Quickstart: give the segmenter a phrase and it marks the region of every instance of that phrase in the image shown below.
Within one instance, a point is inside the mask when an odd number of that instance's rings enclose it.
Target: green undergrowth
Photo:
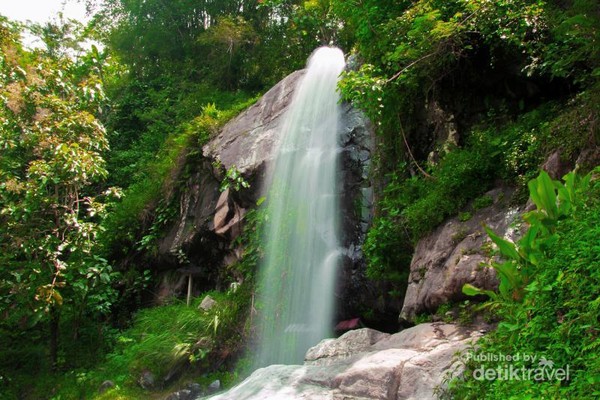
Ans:
[[[469,220],[477,210],[491,205],[491,198],[484,193],[499,184],[514,186],[517,190],[512,202],[523,203],[527,200],[527,182],[534,177],[543,161],[551,152],[559,150],[563,161],[571,163],[588,144],[598,139],[594,121],[598,119],[599,111],[594,99],[600,90],[594,87],[574,98],[566,104],[555,102],[547,103],[508,122],[498,124],[498,113],[490,112],[486,121],[471,129],[461,146],[440,150],[441,156],[437,164],[428,164],[425,168],[426,175],[420,173],[410,176],[407,172],[407,164],[401,164],[387,176],[387,182],[378,205],[378,213],[368,234],[364,248],[368,263],[367,275],[372,278],[400,282],[405,281],[412,254],[412,250],[417,241],[426,235],[448,218],[457,215],[464,221]]]
[[[531,224],[528,234],[515,245],[493,236],[506,261],[493,267],[500,269],[501,285],[499,294],[489,293],[491,300],[483,306],[490,309],[500,321],[497,329],[479,341],[476,349],[472,350],[467,358],[465,375],[450,381],[447,397],[465,399],[590,399],[600,397],[600,364],[597,355],[600,344],[598,325],[600,317],[600,249],[597,242],[600,235],[600,184],[596,178],[589,190],[583,179],[580,184],[576,178],[564,184],[544,184],[539,177],[537,185],[529,186],[537,192],[536,204],[545,205],[525,217]],[[511,369],[519,371],[516,378],[504,378],[476,379],[481,376],[478,371]],[[476,358],[487,355],[518,356],[513,360]],[[482,293],[476,289],[467,287],[465,292]],[[558,190],[558,197],[552,196],[553,186]],[[558,371],[561,375],[549,375]]]
[[[241,261],[220,271],[222,283],[230,288],[226,292],[210,291],[192,300],[188,307],[183,300],[174,299],[167,305],[139,310],[133,317],[128,328],[120,331],[106,326],[102,332],[94,321],[82,326],[79,341],[71,342],[71,321],[65,320],[61,329],[65,338],[60,342],[73,344],[64,347],[62,359],[70,361],[60,365],[60,370],[53,373],[43,361],[47,359],[47,347],[42,343],[35,346],[23,346],[25,351],[11,351],[10,342],[0,348],[10,369],[15,367],[15,359],[19,360],[20,373],[0,377],[1,400],[25,399],[29,400],[48,399],[56,400],[79,399],[111,400],[126,399],[164,399],[168,394],[180,389],[189,383],[198,383],[204,388],[218,378],[224,388],[237,383],[249,373],[248,360],[245,348],[250,331],[250,317],[255,270],[262,254],[261,239],[262,226],[267,222],[264,207],[260,207],[264,200],[260,200],[257,209],[247,212],[244,230],[234,243],[234,247],[242,246],[244,250]],[[156,383],[150,390],[142,389],[139,384],[140,377],[149,371],[154,375]],[[214,307],[206,311],[198,307],[207,294],[217,302]],[[102,383],[109,380],[117,386],[101,394],[97,391]]]
[[[465,300],[458,302],[445,303],[439,306],[437,310],[433,313],[426,312],[416,315],[412,322],[416,325],[422,323],[427,323],[441,321],[445,323],[454,323],[463,326],[472,326],[477,320],[481,320],[491,323],[495,321],[495,316],[486,310],[482,311],[479,303],[469,300]]]
[[[75,321],[71,314],[64,313],[65,317],[61,321],[59,330],[61,347],[58,356],[57,373],[52,373],[48,355],[49,351],[48,342],[44,339],[45,325],[23,329],[19,333],[0,330],[0,355],[0,400],[27,399],[43,399],[52,398],[58,389],[65,387],[70,387],[75,384],[79,376],[75,371],[84,371],[94,368],[111,348],[110,343],[115,331],[105,326],[100,325],[96,320],[88,318]],[[80,397],[70,394],[62,399],[75,399]],[[75,324],[77,324],[77,336],[75,337]]]
[[[165,141],[156,155],[138,168],[135,181],[125,190],[121,201],[112,205],[113,209],[104,226],[105,232],[102,236],[102,242],[107,252],[123,257],[140,245],[146,250],[152,251],[154,242],[149,239],[155,239],[162,233],[161,229],[169,222],[174,214],[174,194],[179,183],[188,178],[197,166],[202,155],[202,146],[212,138],[225,123],[255,102],[257,98],[246,97],[222,110],[217,109],[213,102],[203,106],[201,115],[174,128],[172,133]],[[147,233],[146,243],[139,243],[144,229],[151,229],[154,222],[154,230]]]
[[[233,361],[241,351],[247,329],[246,322],[250,292],[246,284],[225,292],[211,291],[193,300],[189,307],[179,299],[168,305],[141,310],[135,315],[131,327],[120,333],[114,335],[114,348],[94,368],[74,370],[65,374],[51,386],[56,393],[48,398],[57,399],[116,399],[161,398],[186,382],[197,382],[206,386],[215,379],[220,379],[223,385],[231,384],[235,377],[231,371]],[[139,383],[141,375],[151,373],[156,381],[151,390],[142,390]],[[207,311],[198,307],[205,295],[210,295],[217,303]],[[116,386],[104,394],[98,394],[98,389],[105,380],[111,380]]]

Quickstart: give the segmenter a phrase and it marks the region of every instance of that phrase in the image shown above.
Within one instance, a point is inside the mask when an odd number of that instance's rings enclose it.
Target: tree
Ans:
[[[93,298],[92,293],[104,293],[92,300],[97,310],[106,311],[106,301],[111,296],[110,281],[112,271],[107,262],[93,254],[99,219],[104,206],[96,201],[94,184],[107,176],[102,155],[108,148],[104,128],[95,116],[103,100],[103,91],[97,74],[98,66],[94,57],[74,60],[54,50],[29,52],[22,50],[18,42],[18,31],[4,20],[0,20],[0,146],[2,153],[0,160],[0,321],[0,327],[31,327],[42,321],[48,321],[50,329],[50,358],[54,367],[57,361],[59,317],[64,306],[80,309]]]

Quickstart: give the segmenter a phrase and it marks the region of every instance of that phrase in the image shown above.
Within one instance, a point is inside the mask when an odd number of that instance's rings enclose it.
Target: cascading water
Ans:
[[[259,341],[255,361],[256,368],[272,364],[296,364],[302,362],[306,350],[330,334],[334,308],[334,289],[339,258],[338,221],[339,207],[338,186],[338,125],[340,117],[339,97],[336,89],[338,78],[345,65],[343,52],[337,48],[323,47],[316,50],[310,58],[305,76],[298,86],[282,127],[282,136],[275,168],[270,174],[268,197],[269,222],[265,234],[265,256],[260,272],[258,291],[259,317],[257,329]]]

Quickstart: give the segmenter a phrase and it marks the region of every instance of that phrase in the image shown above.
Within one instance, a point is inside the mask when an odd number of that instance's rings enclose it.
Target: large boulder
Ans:
[[[519,229],[514,225],[520,220],[521,210],[508,204],[512,194],[512,189],[495,189],[486,194],[494,201],[491,205],[475,212],[469,220],[463,222],[457,217],[448,220],[430,234],[419,241],[415,249],[410,268],[409,282],[400,316],[402,320],[413,321],[416,315],[425,312],[435,312],[440,305],[465,299],[466,297],[462,292],[463,285],[467,283],[483,289],[496,290],[498,283],[495,270],[488,266],[491,255],[492,244],[483,228],[485,224],[498,234],[513,240],[519,235]]]
[[[455,355],[474,343],[481,335],[481,327],[467,328],[445,323],[430,323],[416,326],[393,335],[385,334],[367,328],[349,332],[337,339],[326,339],[308,351],[305,365],[273,365],[256,371],[242,383],[226,392],[209,399],[214,400],[233,400],[286,399],[320,400],[327,399],[369,400],[432,399],[438,387],[443,387],[447,373],[457,374],[461,372],[461,364]]]
[[[304,75],[304,71],[298,71],[289,75],[271,89],[254,104],[225,125],[216,136],[205,145],[189,179],[179,186],[177,195],[179,206],[177,218],[166,230],[166,234],[159,242],[157,266],[168,271],[176,270],[184,265],[200,271],[194,280],[197,290],[200,283],[218,280],[220,267],[235,263],[243,252],[230,245],[242,231],[247,210],[255,206],[259,197],[263,195],[262,184],[276,157],[276,150],[282,134],[281,127],[284,116],[291,102],[296,87]],[[362,253],[362,244],[372,217],[373,191],[369,174],[374,129],[364,114],[347,104],[343,104],[339,136],[341,173],[339,178],[340,188],[343,259],[339,282],[336,292],[340,306],[337,317],[340,320],[356,317],[365,308],[382,314],[390,305],[381,301],[381,294],[389,291],[368,281],[365,275],[366,266]],[[251,186],[237,191],[230,189],[220,192],[220,183],[225,177],[223,172],[234,167]],[[186,282],[176,275],[165,278],[158,292],[168,294],[185,289]],[[397,307],[387,314],[400,312]]]

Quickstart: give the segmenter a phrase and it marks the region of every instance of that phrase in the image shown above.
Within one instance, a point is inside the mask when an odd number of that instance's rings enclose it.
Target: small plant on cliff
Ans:
[[[242,174],[235,165],[226,170],[225,177],[221,182],[220,189],[221,193],[229,188],[230,188],[237,192],[241,190],[242,188],[246,189],[250,187],[250,185],[244,178]]]

